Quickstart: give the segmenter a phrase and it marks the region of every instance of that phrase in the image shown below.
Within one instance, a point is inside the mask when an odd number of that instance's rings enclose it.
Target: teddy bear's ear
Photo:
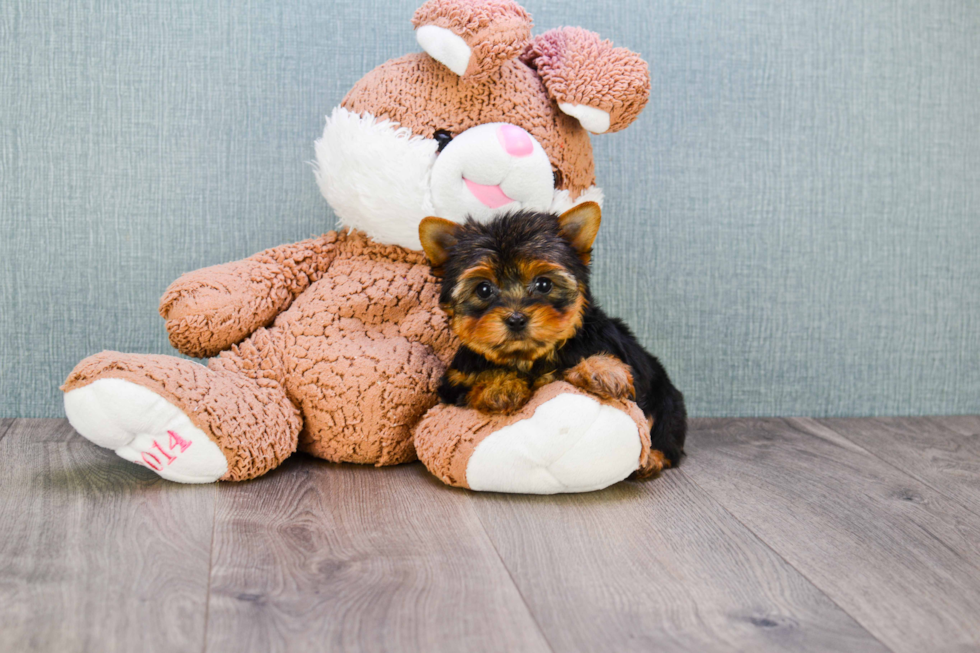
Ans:
[[[650,81],[648,66],[640,56],[624,48],[615,47],[607,40],[601,40],[597,34],[580,28],[568,27],[549,31],[532,39],[522,55],[522,61],[537,70],[552,97],[563,112],[577,118],[584,129],[597,134],[622,130],[634,121],[649,99]]]
[[[480,83],[505,62],[520,55],[528,43],[532,22],[530,15],[512,0],[428,0],[416,12],[413,18],[418,43],[431,56],[468,82]]]

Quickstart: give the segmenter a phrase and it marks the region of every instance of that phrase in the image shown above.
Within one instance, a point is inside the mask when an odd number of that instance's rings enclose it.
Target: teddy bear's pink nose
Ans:
[[[506,124],[502,124],[498,129],[497,135],[500,142],[508,154],[515,157],[524,157],[533,153],[533,144],[529,134],[523,129],[514,125]]]

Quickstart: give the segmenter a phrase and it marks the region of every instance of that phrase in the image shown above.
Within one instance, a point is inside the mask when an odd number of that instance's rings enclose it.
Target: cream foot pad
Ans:
[[[144,387],[121,379],[105,378],[65,394],[65,409],[70,423],[81,435],[95,444],[113,450],[124,459],[148,468],[167,480],[184,483],[208,483],[216,481],[228,472],[228,463],[221,449],[180,410],[168,401]]]
[[[642,447],[637,425],[627,413],[583,395],[561,394],[539,406],[531,417],[509,425],[492,434],[477,445],[467,465],[467,484],[472,490],[540,494],[585,492],[604,488],[624,479],[636,470]]]

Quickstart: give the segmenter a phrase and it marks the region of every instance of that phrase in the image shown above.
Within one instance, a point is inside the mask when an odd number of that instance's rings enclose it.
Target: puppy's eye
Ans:
[[[486,281],[484,281],[477,285],[475,289],[475,293],[480,299],[485,300],[489,299],[493,294],[494,289],[492,284]]]
[[[453,135],[449,132],[440,128],[434,132],[433,138],[438,144],[437,152],[441,152],[449,143],[453,139]]]
[[[560,170],[554,168],[553,175],[554,186],[556,189],[562,187],[563,183],[563,176]]]
[[[533,287],[534,291],[543,294],[549,293],[552,289],[553,285],[551,280],[545,277],[539,277],[534,280]]]

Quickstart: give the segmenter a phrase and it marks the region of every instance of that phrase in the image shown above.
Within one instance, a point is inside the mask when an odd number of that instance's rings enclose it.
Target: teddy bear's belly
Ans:
[[[446,322],[436,305],[437,287],[424,266],[368,259],[336,261],[327,277],[312,285],[276,320],[275,327],[283,341],[286,390],[303,415],[305,425],[300,435],[300,449],[330,461],[380,464],[395,464],[415,459],[411,432],[426,411],[437,402],[435,391],[445,365],[439,354],[451,354]]]
[[[410,339],[422,341],[438,349],[448,346],[450,337],[445,317],[438,307],[438,285],[426,265],[365,256],[350,256],[334,262],[326,276],[313,284],[297,298],[289,309],[277,318],[275,326],[283,326],[296,333],[317,334],[331,326],[352,321],[388,334],[398,333]]]

